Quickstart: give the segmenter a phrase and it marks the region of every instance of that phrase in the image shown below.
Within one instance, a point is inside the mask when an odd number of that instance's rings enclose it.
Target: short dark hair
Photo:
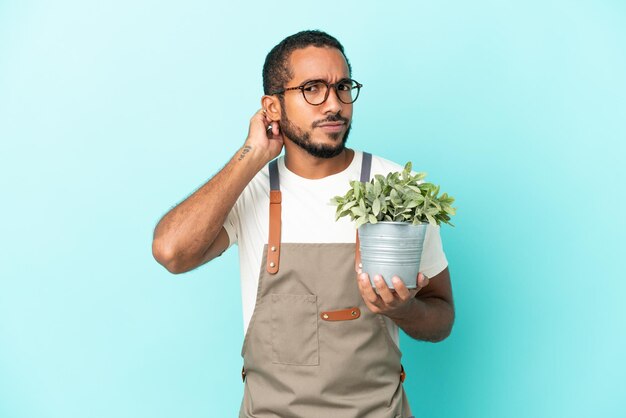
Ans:
[[[263,84],[264,94],[270,94],[271,92],[283,89],[287,82],[293,78],[293,74],[289,66],[289,60],[291,53],[295,50],[305,48],[309,46],[322,47],[329,47],[338,49],[342,54],[346,60],[351,75],[351,67],[348,59],[345,54],[342,44],[334,37],[320,30],[305,30],[292,35],[284,39],[278,44],[267,54],[263,68]]]

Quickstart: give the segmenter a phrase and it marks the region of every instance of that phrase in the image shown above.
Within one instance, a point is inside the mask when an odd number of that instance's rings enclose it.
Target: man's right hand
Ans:
[[[253,116],[250,121],[248,136],[244,144],[242,156],[246,153],[246,147],[250,147],[255,151],[264,157],[264,164],[276,158],[281,152],[283,145],[283,137],[277,121],[272,121],[267,118],[263,109],[259,109]]]

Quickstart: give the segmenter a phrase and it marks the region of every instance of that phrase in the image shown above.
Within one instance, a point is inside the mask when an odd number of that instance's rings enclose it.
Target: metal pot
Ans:
[[[374,224],[366,223],[359,227],[358,231],[359,235],[362,271],[368,273],[371,283],[375,287],[373,279],[375,275],[380,274],[384,279],[389,288],[394,288],[391,280],[394,275],[399,276],[408,288],[416,288],[416,284],[427,226],[427,222],[415,225],[403,222],[393,222],[384,221]]]

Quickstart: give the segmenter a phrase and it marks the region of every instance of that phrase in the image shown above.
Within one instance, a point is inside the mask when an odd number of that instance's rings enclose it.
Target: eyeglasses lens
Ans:
[[[318,105],[323,103],[327,97],[327,91],[329,87],[326,83],[319,81],[314,81],[304,85],[302,91],[307,102],[313,105]],[[336,86],[336,90],[339,100],[344,103],[349,104],[355,101],[358,96],[360,90],[356,82],[352,80],[345,80],[340,82]]]

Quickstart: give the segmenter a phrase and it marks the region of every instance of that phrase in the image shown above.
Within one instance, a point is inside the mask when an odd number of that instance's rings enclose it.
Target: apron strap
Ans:
[[[363,152],[363,156],[360,181],[364,183],[369,181],[370,180],[370,176],[371,166],[372,157],[371,153]]]
[[[370,178],[372,155],[369,153],[363,152],[363,158],[361,172],[361,176],[360,180],[362,183],[369,182]],[[360,243],[359,238],[358,231],[357,229],[356,236],[355,261],[355,271],[358,273],[362,266],[361,262],[360,249]]]
[[[279,268],[281,233],[281,206],[282,198],[280,190],[277,159],[275,159],[269,163],[270,185],[269,225],[268,248],[266,266],[267,272],[271,274],[276,274]]]
[[[267,253],[266,268],[267,272],[271,274],[276,274],[279,270],[280,249],[281,239],[281,206],[282,198],[280,188],[278,165],[278,159],[275,159],[269,163],[270,187],[269,226],[268,249]],[[360,179],[361,182],[367,182],[370,178],[372,155],[363,151],[363,155]],[[356,246],[355,269],[357,272],[360,268],[360,252],[359,239],[357,230],[356,239]]]

